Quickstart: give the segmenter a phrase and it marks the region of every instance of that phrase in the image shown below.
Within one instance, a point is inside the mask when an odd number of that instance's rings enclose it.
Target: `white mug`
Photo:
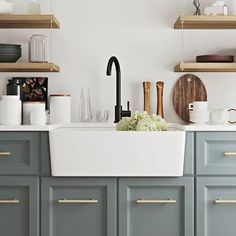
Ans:
[[[195,112],[206,111],[208,110],[208,102],[206,101],[194,101],[194,102],[189,104],[189,110],[194,110]]]

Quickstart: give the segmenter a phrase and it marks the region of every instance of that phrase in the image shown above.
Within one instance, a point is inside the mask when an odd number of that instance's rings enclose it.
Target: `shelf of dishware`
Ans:
[[[236,16],[207,16],[203,15],[199,16],[188,16],[182,15],[184,16],[179,16],[177,20],[174,25],[174,28],[177,29],[224,29],[236,29]]]
[[[15,15],[8,14],[4,15],[0,15],[0,28],[5,29],[21,29],[23,28],[28,29],[26,28],[33,29],[31,28],[40,29],[49,29],[53,28],[54,29],[58,29],[60,28],[60,24],[56,17],[53,15]]]
[[[60,72],[60,67],[57,65],[53,63],[0,63],[0,72]]]
[[[236,72],[236,63],[204,63],[188,62],[184,62],[176,65],[174,69],[175,72]]]

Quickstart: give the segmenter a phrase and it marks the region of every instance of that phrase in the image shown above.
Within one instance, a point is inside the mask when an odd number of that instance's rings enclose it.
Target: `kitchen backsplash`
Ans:
[[[61,23],[61,29],[53,32],[53,61],[61,66],[61,73],[52,75],[31,73],[13,74],[1,74],[0,87],[0,93],[4,95],[7,79],[18,76],[23,77],[45,76],[49,77],[49,93],[68,93],[72,95],[72,121],[78,121],[81,87],[90,85],[92,108],[93,112],[100,109],[109,109],[113,121],[115,98],[115,79],[106,76],[106,68],[108,60],[112,55],[117,56],[121,64],[122,80],[122,103],[125,107],[125,101],[130,100],[132,111],[143,109],[143,94],[142,81],[152,81],[151,98],[151,111],[156,113],[156,90],[155,81],[165,81],[164,102],[164,109],[166,120],[173,122],[179,121],[172,104],[172,90],[175,83],[182,74],[173,72],[174,65],[182,60],[181,37],[181,30],[174,30],[173,25],[177,17],[183,11],[187,14],[193,14],[194,10],[191,0],[118,0],[88,0],[84,1],[80,0],[74,1],[56,0],[54,4],[53,11]],[[203,30],[190,30],[184,32],[184,60],[189,61],[194,60],[196,55],[224,52],[236,55],[236,31],[212,30],[207,31]],[[208,94],[209,108],[236,108],[236,73],[195,73],[205,84]],[[28,59],[28,41],[33,33],[43,33],[50,39],[50,31],[40,30],[4,30],[1,34],[1,42],[23,44],[23,61]],[[42,2],[44,12],[48,12],[50,0]],[[214,1],[202,1],[203,6]]]

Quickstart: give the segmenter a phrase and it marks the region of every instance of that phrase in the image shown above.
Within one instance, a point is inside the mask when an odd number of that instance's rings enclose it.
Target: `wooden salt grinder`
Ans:
[[[143,82],[144,98],[144,111],[146,111],[149,115],[150,113],[150,94],[151,82]]]

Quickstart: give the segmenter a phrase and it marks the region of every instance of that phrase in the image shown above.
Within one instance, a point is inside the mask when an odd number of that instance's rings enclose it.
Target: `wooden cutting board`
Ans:
[[[175,85],[173,91],[173,102],[174,108],[178,116],[184,121],[189,123],[189,103],[191,103],[194,101],[207,101],[207,92],[205,87],[202,81],[196,76],[192,74],[186,74],[179,79]]]

